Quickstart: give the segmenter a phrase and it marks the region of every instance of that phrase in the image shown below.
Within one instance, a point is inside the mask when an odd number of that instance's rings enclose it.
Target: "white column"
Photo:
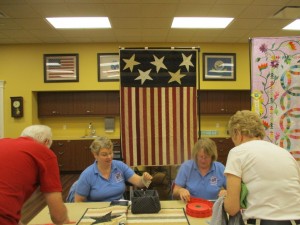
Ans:
[[[5,81],[1,80],[0,81],[0,138],[3,138],[4,136],[4,87]]]

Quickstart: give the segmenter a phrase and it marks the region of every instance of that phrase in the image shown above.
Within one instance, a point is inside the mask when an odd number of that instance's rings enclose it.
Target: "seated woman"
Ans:
[[[182,164],[180,168],[176,177],[174,186],[173,191],[173,198],[182,200],[188,202],[191,197],[201,198],[209,200],[214,200],[218,198],[218,196],[225,195],[226,193],[226,178],[224,175],[224,170],[225,168],[223,164],[219,162],[216,162],[217,158],[217,149],[216,145],[214,141],[208,138],[203,138],[197,141],[193,149],[192,154],[193,159],[187,161]]]
[[[121,161],[113,160],[113,144],[110,139],[105,137],[101,137],[94,140],[90,147],[91,151],[95,158],[95,162],[84,170],[76,183],[74,200],[75,202],[96,201],[109,201],[122,199],[126,188],[125,181],[127,181],[133,185],[141,188],[151,182],[152,177],[149,173],[145,172],[142,176],[137,175],[130,167]]]

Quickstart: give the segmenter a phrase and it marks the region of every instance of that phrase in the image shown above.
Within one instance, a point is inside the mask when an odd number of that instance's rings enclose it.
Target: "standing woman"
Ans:
[[[225,170],[227,177],[227,196],[224,201],[225,211],[231,215],[235,215],[240,209],[240,198],[241,182],[244,182],[248,190],[247,201],[247,207],[243,213],[243,218],[250,224],[273,225],[292,225],[291,220],[295,220],[297,224],[300,224],[300,169],[298,164],[291,154],[286,150],[272,143],[262,140],[265,136],[265,130],[262,122],[258,115],[254,112],[245,110],[238,112],[230,118],[228,127],[230,135],[236,147],[232,149],[229,153]]]
[[[95,162],[84,170],[80,176],[76,184],[75,193],[75,202],[96,201],[109,201],[122,199],[126,188],[125,181],[127,181],[135,186],[139,187],[143,187],[151,181],[152,177],[149,173],[145,172],[142,176],[137,175],[129,166],[122,162],[117,160],[113,160],[113,144],[110,139],[105,137],[101,137],[94,140],[90,147],[91,151],[95,158]]]
[[[217,149],[216,145],[214,141],[208,138],[202,138],[196,142],[193,148],[192,155],[193,159],[189,160],[185,162],[181,165],[175,180],[175,183],[173,191],[173,198],[180,199],[186,202],[190,200],[190,197],[194,197],[201,198],[209,200],[214,200],[218,198],[218,196],[226,194],[226,179],[224,175],[224,165],[221,163],[216,161],[217,159]]]

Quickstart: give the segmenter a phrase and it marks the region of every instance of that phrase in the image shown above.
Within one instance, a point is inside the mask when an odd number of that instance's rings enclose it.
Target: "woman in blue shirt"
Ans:
[[[84,170],[80,176],[76,184],[75,191],[75,202],[94,201],[109,201],[122,199],[126,188],[125,181],[127,181],[135,186],[139,187],[143,187],[151,182],[152,177],[149,173],[145,172],[142,176],[137,175],[129,166],[122,162],[117,160],[113,160],[113,144],[110,139],[105,137],[101,137],[94,140],[90,147],[91,151],[95,158],[95,162]]]
[[[218,196],[225,195],[226,193],[226,179],[224,175],[224,170],[225,168],[223,164],[219,162],[216,162],[217,158],[217,149],[216,145],[214,141],[208,138],[202,138],[197,141],[193,149],[192,154],[193,159],[185,162],[181,165],[175,180],[173,191],[173,197],[188,202],[192,196],[193,197],[201,198],[209,200],[214,200],[218,198]]]

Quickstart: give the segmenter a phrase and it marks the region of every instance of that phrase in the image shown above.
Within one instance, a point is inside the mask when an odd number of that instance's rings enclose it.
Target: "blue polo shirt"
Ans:
[[[192,197],[202,198],[209,200],[214,200],[218,198],[218,193],[223,186],[226,190],[226,178],[224,175],[224,170],[225,168],[223,164],[219,162],[213,162],[211,167],[208,173],[204,176],[201,175],[197,165],[194,160],[188,160],[181,165],[175,180],[175,184],[187,189],[190,193]]]
[[[108,180],[103,177],[99,171],[97,167],[97,160],[91,165],[84,170],[80,176],[76,185],[75,192],[80,195],[86,197],[88,202],[97,201],[101,202],[102,201],[107,201],[118,200],[123,198],[123,194],[125,191],[125,183],[128,179],[134,175],[134,171],[127,165],[121,161],[113,160],[112,163],[112,167],[110,176]]]

